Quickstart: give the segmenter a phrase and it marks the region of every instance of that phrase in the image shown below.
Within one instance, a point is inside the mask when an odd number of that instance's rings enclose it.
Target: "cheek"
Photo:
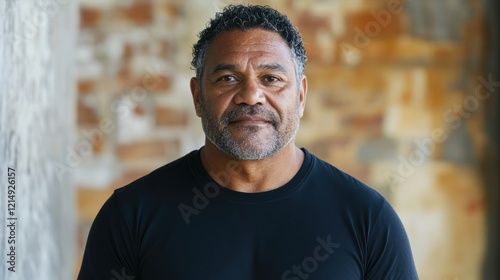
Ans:
[[[221,105],[214,100],[207,100],[203,99],[201,105],[200,104],[201,113],[204,118],[215,119],[220,119],[224,111],[221,109]]]
[[[299,97],[294,100],[286,100],[278,101],[277,105],[278,104],[282,104],[281,108],[277,111],[283,121],[292,122],[292,121],[296,121],[296,119],[300,119],[302,115],[302,108]],[[287,104],[286,107],[282,105]]]

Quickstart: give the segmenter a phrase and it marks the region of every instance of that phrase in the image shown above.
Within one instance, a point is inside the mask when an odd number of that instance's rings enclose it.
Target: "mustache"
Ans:
[[[221,120],[224,125],[228,125],[229,123],[233,122],[238,118],[244,116],[256,116],[264,119],[268,121],[275,127],[276,127],[279,121],[279,117],[274,113],[266,109],[261,105],[240,105],[232,110],[225,112],[222,117]]]

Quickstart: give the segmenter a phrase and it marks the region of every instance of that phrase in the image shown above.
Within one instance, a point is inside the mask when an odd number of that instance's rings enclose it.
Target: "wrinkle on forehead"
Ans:
[[[238,30],[232,30],[224,32],[217,36],[210,45],[206,56],[205,66],[216,68],[220,65],[235,65],[241,63],[246,64],[250,61],[255,61],[258,66],[264,65],[268,69],[277,69],[281,68],[285,69],[289,67],[295,67],[291,50],[281,36],[276,32],[260,29],[251,29],[246,31]],[[216,70],[208,70],[211,72]],[[281,67],[274,67],[278,65]],[[259,61],[261,59],[264,61]]]
[[[222,63],[217,65],[216,65],[212,71],[210,73],[211,75],[218,74],[216,73],[228,70],[226,71],[232,71],[243,70],[241,69],[240,69],[239,65],[233,64],[226,64]],[[257,65],[256,69],[259,70],[271,70],[285,74],[287,73],[285,67],[278,63],[274,63],[270,64],[261,64]]]

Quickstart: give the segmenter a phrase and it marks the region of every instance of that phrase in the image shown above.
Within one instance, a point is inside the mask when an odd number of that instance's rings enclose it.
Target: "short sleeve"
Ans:
[[[364,279],[385,279],[408,280],[418,279],[418,278],[408,238],[404,228],[399,218],[389,203],[385,201],[373,227],[371,228],[368,236],[366,266]]]
[[[136,272],[134,268],[135,244],[131,229],[123,212],[115,192],[106,202],[100,210],[93,223],[90,230],[86,245],[81,268],[79,273],[78,280],[111,279],[132,279]]]

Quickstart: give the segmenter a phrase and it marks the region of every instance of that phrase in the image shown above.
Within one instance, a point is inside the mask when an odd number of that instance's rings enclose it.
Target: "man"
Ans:
[[[266,6],[229,6],[216,16],[201,34],[193,49],[193,66],[197,76],[191,80],[190,86],[196,112],[201,119],[206,138],[205,146],[114,192],[98,214],[90,231],[79,279],[164,279],[181,280],[214,279],[251,280],[284,279],[294,280],[305,279],[418,279],[406,234],[399,219],[387,201],[375,191],[295,145],[294,141],[304,109],[307,91],[307,80],[303,73],[306,57],[300,35],[285,16]]]

